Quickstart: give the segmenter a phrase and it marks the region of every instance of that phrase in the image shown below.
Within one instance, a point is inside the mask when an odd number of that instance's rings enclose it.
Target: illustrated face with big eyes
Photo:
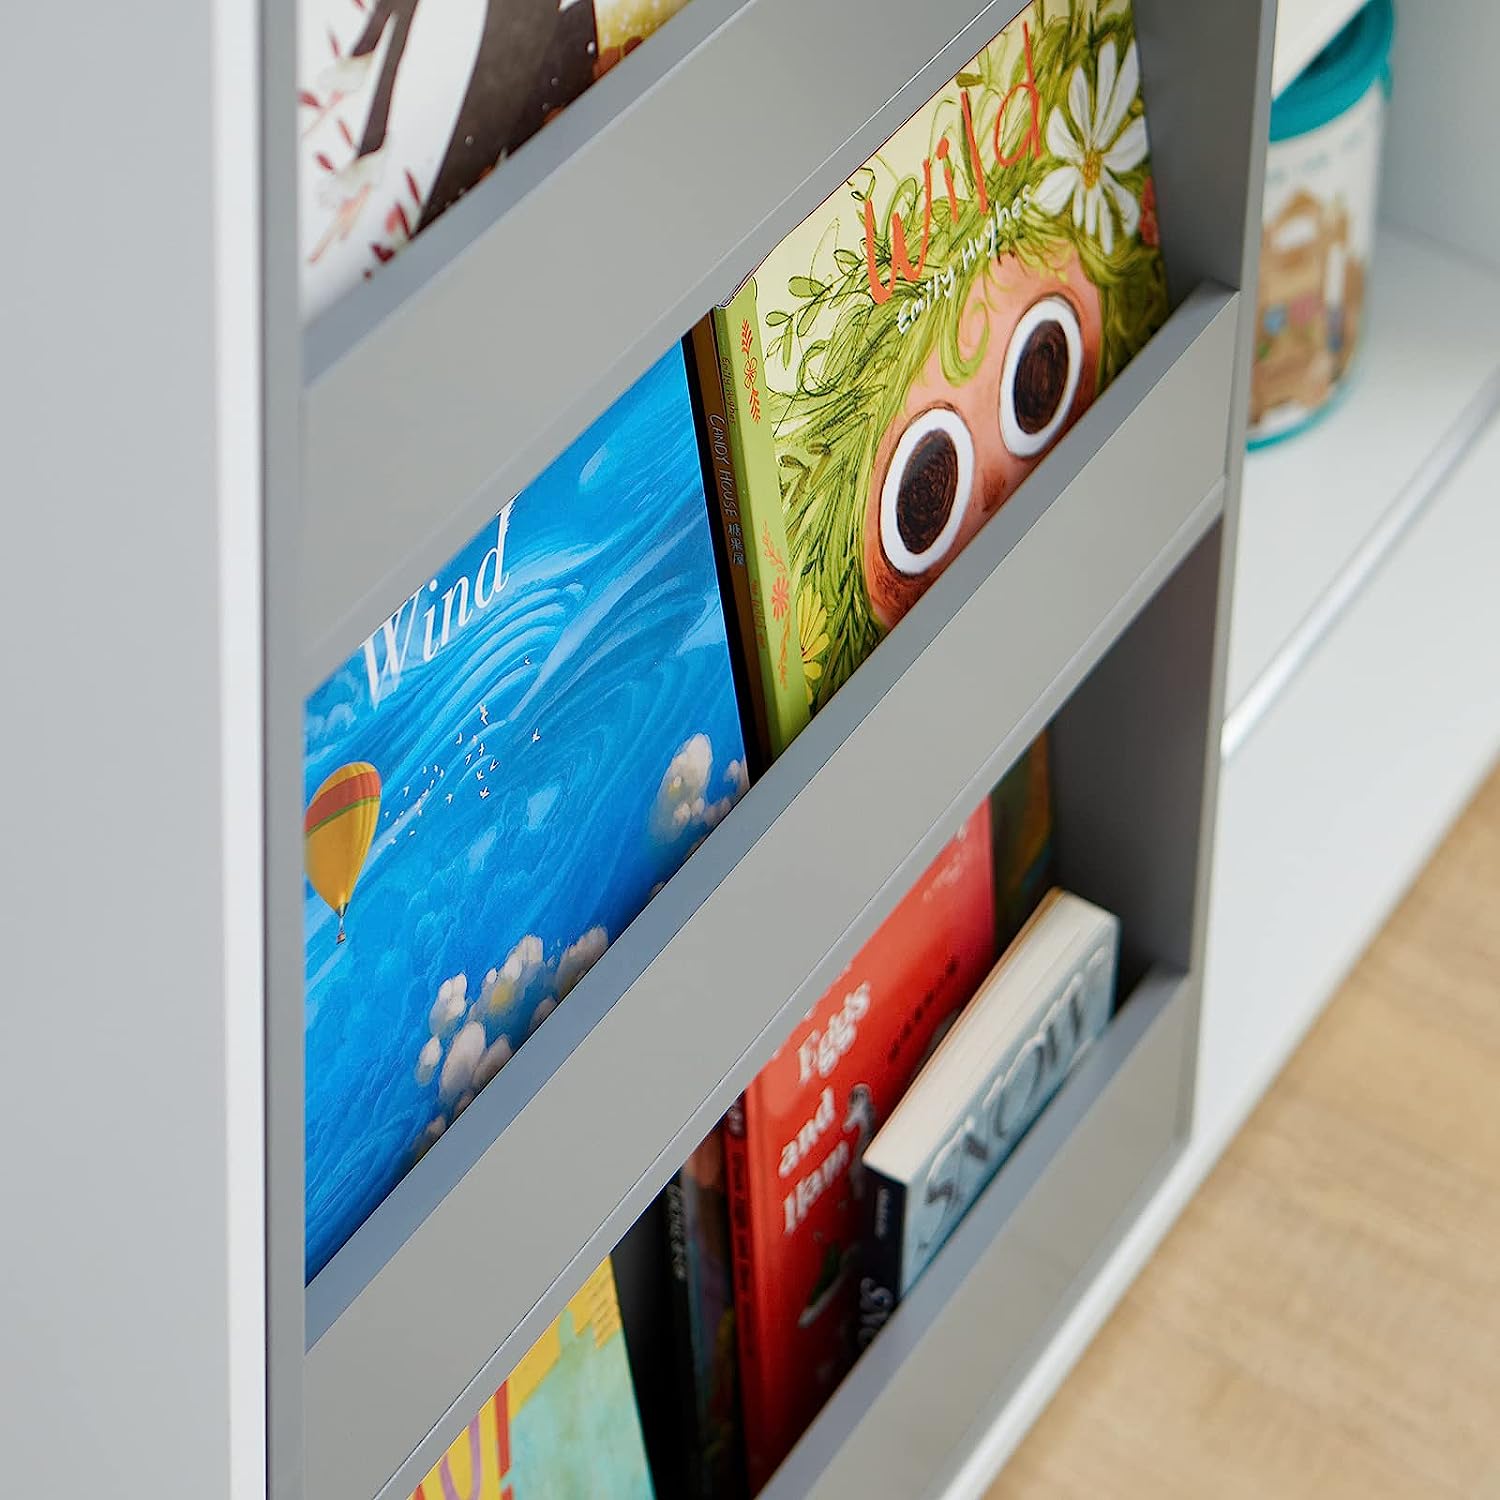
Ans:
[[[1096,391],[1101,335],[1100,299],[1074,254],[1062,269],[1034,270],[1010,255],[994,262],[971,284],[962,317],[961,346],[966,353],[978,348],[988,323],[989,340],[982,364],[971,379],[957,387],[946,380],[936,348],[910,388],[905,403],[878,445],[866,505],[863,554],[866,584],[874,616],[885,629],[892,628],[1090,404]]]

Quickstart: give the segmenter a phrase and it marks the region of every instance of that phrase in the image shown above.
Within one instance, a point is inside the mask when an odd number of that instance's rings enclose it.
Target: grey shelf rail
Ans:
[[[600,962],[560,1009],[325,1269],[309,1290],[305,1397],[307,1492],[324,1500],[404,1497],[761,1065],[980,798],[1111,648],[1222,515],[1238,297],[1208,284],[1189,296],[1146,349]],[[493,1274],[502,1231],[504,1275]]]

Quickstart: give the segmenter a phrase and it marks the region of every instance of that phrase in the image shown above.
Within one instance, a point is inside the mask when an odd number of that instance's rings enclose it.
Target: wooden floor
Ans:
[[[1300,1497],[1500,1497],[1500,777],[1489,781],[994,1486],[988,1500],[1296,1500]]]

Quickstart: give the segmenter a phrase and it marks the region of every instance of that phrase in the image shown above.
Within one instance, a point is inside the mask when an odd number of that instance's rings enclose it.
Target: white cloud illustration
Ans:
[[[440,985],[436,999],[429,1013],[429,1030],[434,1038],[445,1040],[459,1025],[465,1016],[467,986],[466,975],[460,974],[445,981]]]
[[[606,930],[599,925],[588,930],[574,943],[565,949],[559,960],[556,977],[556,993],[559,1000],[566,997],[604,952],[609,941]]]
[[[419,1054],[415,1072],[415,1078],[418,1085],[424,1088],[431,1083],[437,1072],[442,1056],[442,1047],[438,1037],[432,1036],[423,1046]]]
[[[474,1070],[473,1077],[473,1087],[477,1090],[483,1089],[499,1072],[514,1054],[507,1036],[502,1035],[484,1052]]]
[[[414,1148],[415,1158],[420,1160],[445,1132],[448,1124],[446,1117],[439,1115],[427,1124],[419,1136]]]
[[[528,933],[513,947],[502,965],[486,974],[481,993],[485,1013],[488,1017],[497,1018],[519,999],[523,998],[544,966],[544,951],[541,937]]]
[[[475,1071],[486,1049],[485,1029],[477,1023],[471,1021],[459,1031],[450,1045],[439,1075],[439,1098],[445,1105],[451,1103],[471,1087]]]
[[[686,741],[672,758],[661,781],[651,813],[650,824],[653,835],[665,841],[674,842],[702,818],[712,767],[712,746],[707,736],[699,732]]]

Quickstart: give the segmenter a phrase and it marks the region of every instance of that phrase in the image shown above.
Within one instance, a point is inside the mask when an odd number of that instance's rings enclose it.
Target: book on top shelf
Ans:
[[[631,1377],[611,1263],[599,1267],[412,1493],[411,1500],[634,1500],[652,1500],[653,1491]]]
[[[869,1145],[864,1157],[868,1181],[865,1277],[871,1299],[887,1314],[901,1301],[1109,1020],[1113,1006],[1120,926],[1116,917],[1076,896],[1053,889],[1022,928]],[[862,1331],[871,1337],[884,1319],[875,1319]]]
[[[850,1366],[857,1350],[863,1149],[895,1103],[930,1047],[991,965],[996,945],[988,801],[974,813],[747,1088],[724,1124],[746,1460],[751,1493],[762,1487]]]
[[[302,298],[304,318],[312,318],[388,260],[681,8],[688,0],[297,0],[299,49],[297,101]]]
[[[819,709],[1006,501],[1166,318],[1167,301],[1132,11],[1127,0],[1049,0],[1032,4],[765,259],[732,303],[711,317],[696,337],[714,340],[729,404],[746,557],[767,572],[758,642],[763,677],[802,691],[808,710]]]
[[[412,593],[305,703],[306,1262],[313,1277],[503,1066],[729,809],[747,783],[745,755],[709,529],[702,467],[681,347],[673,349],[435,576],[414,579]]]

